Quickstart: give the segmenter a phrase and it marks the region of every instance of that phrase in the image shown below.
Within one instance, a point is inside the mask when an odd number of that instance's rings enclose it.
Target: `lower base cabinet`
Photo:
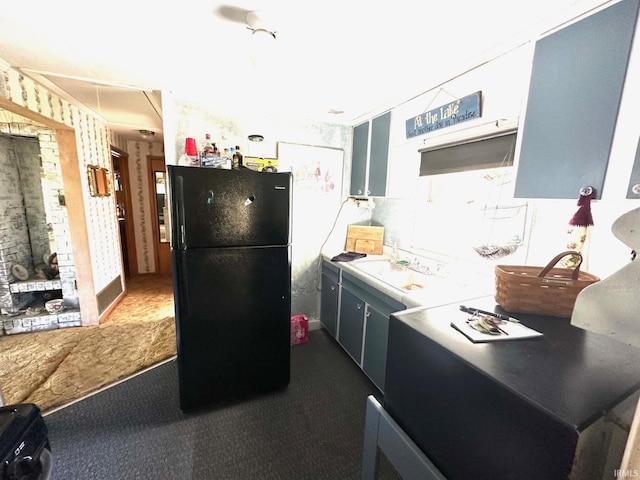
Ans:
[[[365,316],[365,305],[364,301],[345,288],[342,288],[341,297],[339,330],[338,341],[354,360],[361,366],[362,348],[362,344]]]
[[[342,272],[337,340],[347,352],[380,390],[384,393],[389,318],[391,313],[406,309],[405,305],[384,294],[373,287],[359,280],[346,272]]]
[[[340,277],[340,269],[329,262],[323,261],[322,265],[321,286],[321,300],[320,319],[321,323],[330,334],[336,339],[337,335],[339,299]]]
[[[364,344],[365,348],[362,360],[362,369],[376,385],[384,392],[387,351],[387,346],[389,322],[389,316],[382,313],[369,305],[366,314],[366,327]]]
[[[339,284],[335,281],[323,273],[322,278],[321,305],[321,323],[334,338],[337,336],[338,311],[339,291]]]

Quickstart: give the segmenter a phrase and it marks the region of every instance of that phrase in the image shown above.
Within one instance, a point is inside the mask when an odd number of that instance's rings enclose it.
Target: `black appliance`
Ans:
[[[196,409],[215,402],[275,390],[287,386],[290,378],[291,254],[291,173],[262,173],[247,169],[230,170],[198,167],[168,166],[168,195],[171,211],[171,251],[173,275],[180,398],[180,406],[183,411]]]
[[[50,478],[51,468],[51,459],[47,428],[40,414],[40,410],[35,404],[26,403],[0,407],[0,480],[46,480]]]

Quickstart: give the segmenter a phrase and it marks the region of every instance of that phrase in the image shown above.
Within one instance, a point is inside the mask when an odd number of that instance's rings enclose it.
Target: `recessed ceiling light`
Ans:
[[[328,113],[332,114],[336,114],[336,115],[344,113],[344,111],[340,109],[329,109]]]
[[[155,133],[154,131],[146,130],[139,130],[139,132],[142,138],[145,139],[149,139],[154,137]]]
[[[253,142],[261,142],[265,139],[264,138],[262,135],[256,134],[250,134],[252,135],[248,135],[248,139]]]

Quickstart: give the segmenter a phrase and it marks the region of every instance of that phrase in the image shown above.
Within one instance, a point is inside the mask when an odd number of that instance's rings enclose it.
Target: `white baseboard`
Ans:
[[[309,331],[316,330],[318,330],[322,328],[322,326],[319,319],[310,319],[309,322]]]

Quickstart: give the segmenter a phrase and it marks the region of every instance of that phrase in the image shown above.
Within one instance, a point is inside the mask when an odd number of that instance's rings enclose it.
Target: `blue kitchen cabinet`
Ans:
[[[366,326],[365,331],[364,351],[362,363],[362,369],[380,390],[384,392],[387,351],[389,321],[389,315],[379,311],[368,304],[365,316],[365,322]]]
[[[362,343],[365,313],[365,302],[343,286],[341,293],[340,315],[338,341],[358,365],[361,365]]]
[[[581,187],[590,186],[596,189],[596,198],[600,198],[609,159],[638,11],[639,0],[624,0],[536,41],[529,92],[521,138],[521,144],[515,190],[515,198],[550,198],[571,199],[578,198]]]
[[[373,119],[371,123],[371,140],[368,181],[369,195],[374,196],[385,196],[386,192],[386,188],[388,164],[390,126],[391,112],[386,113]]]
[[[352,152],[351,178],[350,195],[361,196],[366,195],[366,173],[368,153],[369,137],[369,121],[354,127],[353,135]]]
[[[327,262],[323,261],[322,270],[321,306],[320,315],[320,320],[325,329],[335,338],[337,337],[338,313],[339,304],[340,270],[336,267]]]
[[[347,272],[342,272],[341,281],[341,294],[338,325],[338,341],[365,373],[380,390],[384,393],[389,316],[394,312],[405,310],[405,305],[381,292],[371,285],[361,281]]]
[[[640,198],[640,139],[639,139],[636,150],[635,158],[629,182],[626,199],[636,199]]]
[[[351,180],[350,194],[356,196],[385,196],[386,192],[389,146],[391,113],[388,112],[369,121],[354,127],[352,151]]]

